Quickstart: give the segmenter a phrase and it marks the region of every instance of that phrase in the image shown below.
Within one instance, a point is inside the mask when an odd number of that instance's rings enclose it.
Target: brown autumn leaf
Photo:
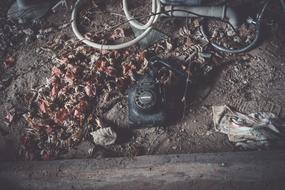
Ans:
[[[143,63],[145,58],[145,53],[143,52],[139,52],[141,53],[137,53],[135,57],[136,61],[141,62]]]
[[[63,58],[59,59],[59,63],[62,65],[66,65],[69,64],[69,59],[66,57],[61,57]]]
[[[123,64],[123,75],[132,76],[135,70],[137,69],[136,66],[130,63],[127,63]]]
[[[74,112],[74,117],[79,118],[83,117],[82,116],[82,114],[80,110],[79,109],[75,109]]]
[[[110,52],[109,58],[110,57],[115,59],[119,59],[119,58],[121,55],[122,54],[118,51],[117,50]]]
[[[16,59],[12,56],[7,56],[4,62],[5,66],[7,67],[11,67],[15,65],[16,63]]]
[[[55,118],[55,122],[58,123],[62,124],[69,116],[69,113],[67,109],[63,108],[61,108],[57,113],[56,111]]]
[[[73,85],[76,80],[75,74],[69,69],[68,69],[65,75],[65,80],[69,85]]]
[[[125,37],[125,33],[123,29],[121,28],[117,28],[117,30],[116,28],[110,37],[110,39],[115,40],[120,38],[124,38]]]
[[[59,83],[60,79],[59,77],[53,76],[49,79],[51,85],[54,85]]]
[[[87,110],[88,106],[88,102],[84,100],[81,100],[77,106],[77,108],[78,108],[80,112],[85,112]]]
[[[52,69],[52,76],[60,77],[62,73],[60,69],[58,67],[54,66]]]
[[[108,76],[115,77],[117,76],[117,71],[114,67],[110,66],[109,66],[105,68],[104,67],[104,71]]]
[[[47,103],[43,100],[42,100],[39,107],[42,113],[47,113]]]
[[[72,73],[77,74],[77,73],[79,69],[79,67],[75,65],[71,64],[67,64],[67,69],[72,72]]]
[[[42,160],[46,161],[53,160],[57,157],[56,156],[54,152],[55,151],[47,150],[49,151],[45,150],[42,150],[40,154],[41,154],[41,156]]]
[[[51,94],[52,97],[57,97],[60,89],[59,90],[59,86],[60,85],[57,84],[53,85],[52,89]]]
[[[116,83],[119,89],[121,90],[125,90],[131,83],[131,81],[129,77],[121,77],[116,79]]]
[[[84,87],[85,93],[88,95],[86,96],[92,97],[96,96],[96,88],[94,84],[88,84]]]
[[[9,124],[11,124],[14,118],[15,115],[16,114],[8,111],[5,117],[5,121]]]
[[[96,63],[96,69],[99,71],[103,72],[104,70],[108,65],[107,61],[103,60],[98,60]]]
[[[49,135],[53,133],[54,132],[54,128],[49,125],[46,125],[45,128],[45,132]]]
[[[26,134],[22,134],[24,135],[20,136],[20,143],[23,145],[29,144],[30,143],[30,139],[29,136],[26,135]]]

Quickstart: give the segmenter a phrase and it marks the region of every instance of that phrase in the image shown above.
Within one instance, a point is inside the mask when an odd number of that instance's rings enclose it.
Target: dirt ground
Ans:
[[[189,107],[184,117],[167,126],[163,126],[135,129],[128,126],[128,113],[126,97],[104,114],[105,118],[119,129],[118,135],[120,140],[114,145],[103,147],[95,147],[93,154],[87,152],[95,146],[86,140],[59,158],[82,158],[91,157],[95,158],[125,156],[131,157],[137,155],[156,154],[193,153],[234,151],[238,150],[228,141],[227,136],[213,131],[211,106],[216,105],[228,105],[242,112],[248,113],[260,111],[267,111],[275,113],[281,118],[285,119],[285,91],[284,87],[285,75],[285,53],[284,20],[280,19],[267,26],[266,33],[261,43],[254,50],[242,55],[230,55],[215,68],[210,77],[200,78],[190,93],[195,94],[191,100]],[[45,51],[45,47],[49,40],[54,38],[61,34],[65,34],[74,39],[70,26],[60,30],[55,30],[42,39],[31,39],[27,41],[24,37],[18,37],[13,48],[7,48],[1,52],[0,101],[0,140],[1,160],[16,160],[19,146],[19,136],[27,124],[21,116],[28,111],[24,100],[31,90],[45,84],[47,78],[50,74],[53,64],[50,60],[56,52]],[[43,26],[57,26],[69,22],[71,12],[61,7],[56,13],[49,15]],[[16,57],[16,62],[14,66],[7,68],[2,64],[7,53]],[[12,109],[16,110],[16,116],[10,126],[6,125],[4,121],[7,111]]]

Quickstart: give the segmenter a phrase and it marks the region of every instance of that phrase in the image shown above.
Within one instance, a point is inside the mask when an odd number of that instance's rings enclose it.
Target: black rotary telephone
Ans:
[[[178,75],[183,77],[183,78],[187,79],[187,74],[182,71],[177,69],[169,63],[166,62],[158,58],[153,58],[150,62],[150,71],[143,76],[137,83],[128,90],[128,100],[129,122],[134,127],[153,125],[164,125],[167,119],[166,104],[165,94],[164,93],[161,85],[157,78],[158,71],[161,66],[165,67]]]

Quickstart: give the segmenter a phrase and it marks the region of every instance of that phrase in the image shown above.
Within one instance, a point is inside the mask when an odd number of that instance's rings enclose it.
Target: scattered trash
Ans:
[[[117,138],[117,134],[116,133],[111,127],[106,127],[108,128],[101,128],[95,131],[90,133],[90,134],[93,138],[93,142],[97,145],[105,146],[114,144]]]
[[[234,143],[238,147],[245,149],[265,149],[271,147],[275,145],[285,145],[285,122],[281,122],[275,114],[271,113],[260,112],[248,114],[243,114],[239,112],[234,111],[227,106],[213,106],[213,119],[215,130],[222,133],[228,135],[229,141]]]

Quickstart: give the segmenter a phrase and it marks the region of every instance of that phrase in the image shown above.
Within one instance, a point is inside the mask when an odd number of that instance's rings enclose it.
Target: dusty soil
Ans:
[[[76,158],[122,156],[131,156],[149,154],[163,154],[182,153],[215,152],[236,151],[235,147],[230,143],[225,135],[219,134],[212,131],[212,113],[211,106],[227,104],[240,111],[248,113],[259,111],[268,111],[273,112],[285,119],[285,113],[283,109],[285,105],[284,87],[285,75],[285,50],[284,21],[278,20],[267,26],[267,32],[262,42],[258,47],[246,54],[237,56],[229,56],[216,66],[210,76],[201,77],[196,80],[196,85],[191,88],[191,100],[186,113],[182,119],[174,120],[171,125],[137,129],[129,127],[128,122],[126,97],[104,114],[106,120],[113,124],[118,132],[119,139],[116,145],[104,147],[95,147],[92,156],[87,151],[95,146],[85,140],[62,158]],[[33,39],[26,42],[24,37],[19,37],[17,43],[11,48],[7,48],[1,57],[0,96],[0,149],[1,160],[16,160],[19,146],[19,136],[27,124],[21,116],[28,111],[24,99],[32,90],[44,84],[49,76],[53,65],[52,56],[58,52],[46,51],[44,47],[49,40],[63,34],[75,39],[69,26],[61,30],[55,30],[42,39]],[[44,23],[44,27],[60,25],[69,22],[70,12],[62,8],[58,12],[50,15]],[[3,63],[4,57],[9,53],[16,57],[16,64],[12,67],[6,68]],[[8,127],[4,122],[7,111],[12,109],[16,110],[16,117]]]

